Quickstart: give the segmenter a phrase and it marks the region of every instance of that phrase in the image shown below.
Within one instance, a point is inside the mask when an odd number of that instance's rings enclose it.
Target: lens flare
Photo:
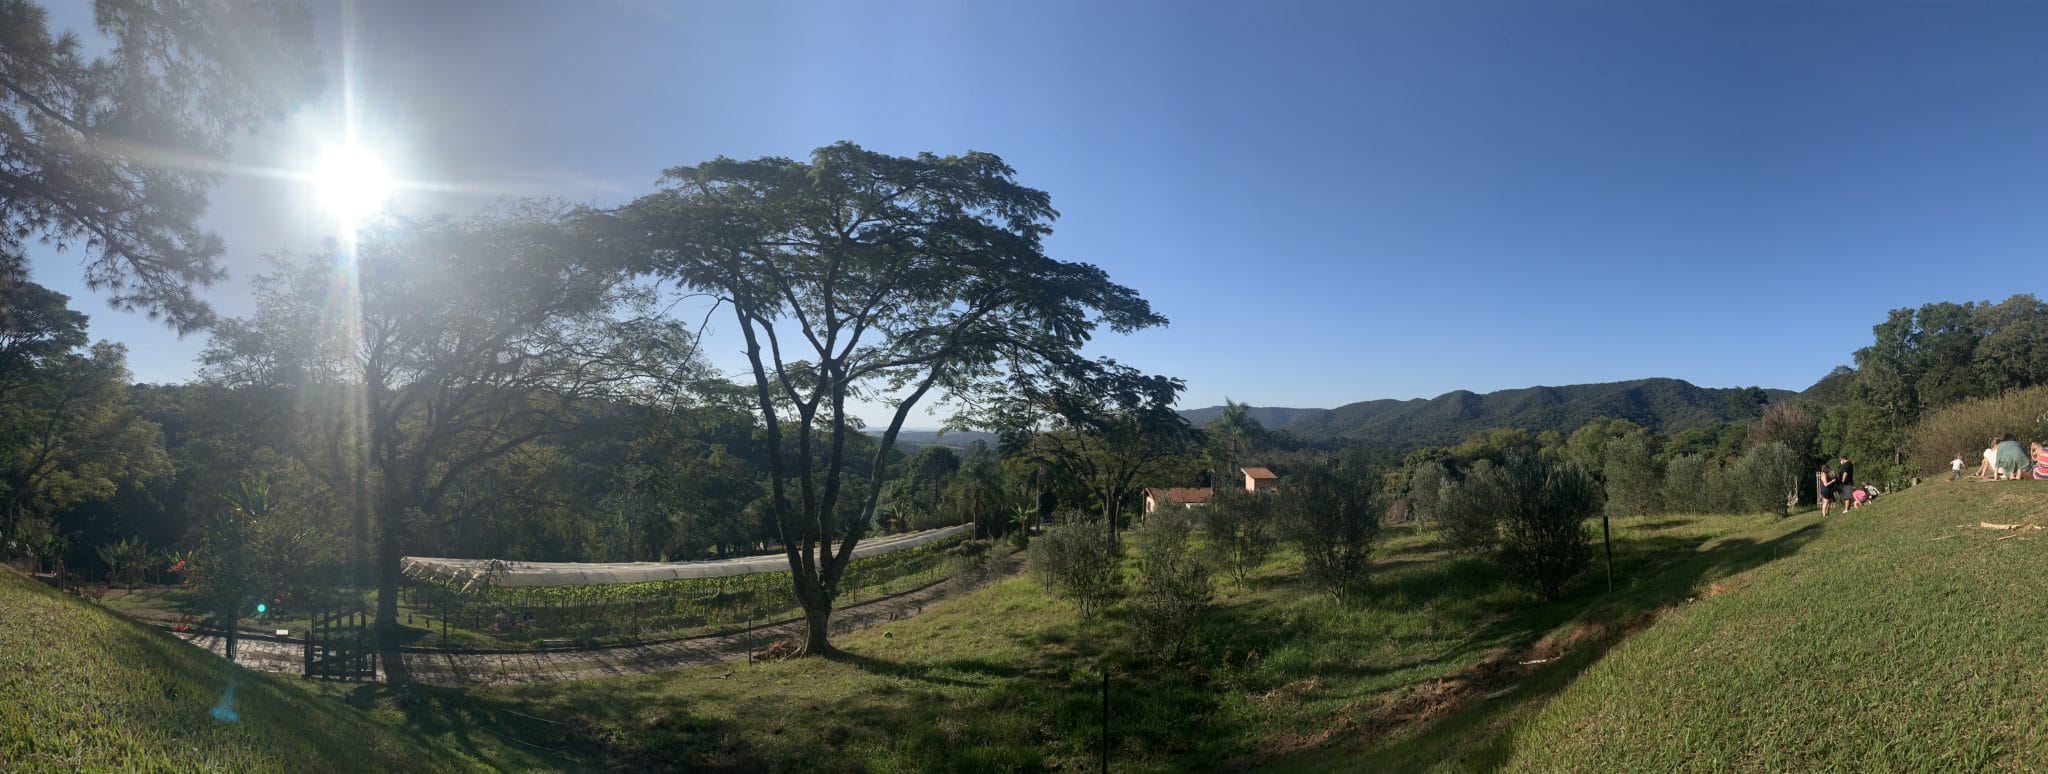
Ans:
[[[373,154],[353,143],[328,147],[312,171],[311,178],[322,204],[347,226],[352,226],[382,209],[392,196],[395,184],[384,166]]]

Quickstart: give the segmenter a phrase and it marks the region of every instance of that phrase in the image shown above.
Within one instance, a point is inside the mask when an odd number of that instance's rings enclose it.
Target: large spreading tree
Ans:
[[[597,401],[646,395],[649,363],[679,363],[675,327],[636,303],[647,300],[619,268],[581,252],[591,242],[557,211],[527,206],[461,220],[397,221],[369,230],[353,253],[337,245],[326,252],[280,260],[278,271],[259,281],[255,316],[221,323],[203,359],[208,380],[234,388],[286,390],[296,395],[297,452],[308,465],[323,466],[336,491],[355,490],[358,544],[374,535],[373,561],[379,630],[394,631],[401,558],[413,531],[448,527],[443,505],[469,476],[538,440],[572,430],[582,409]]]
[[[0,282],[25,276],[25,250],[30,241],[83,250],[86,284],[107,292],[116,308],[143,310],[184,333],[204,327],[212,313],[192,288],[221,278],[222,241],[199,227],[208,188],[224,169],[230,144],[240,133],[294,109],[314,91],[318,63],[310,12],[302,3],[247,0],[96,0],[92,18],[108,52],[90,57],[77,34],[51,35],[43,8],[26,0],[0,0]]]
[[[1123,332],[1165,323],[1139,295],[1094,266],[1049,258],[1042,244],[1056,215],[1046,193],[1019,184],[1011,167],[992,154],[892,156],[843,142],[816,150],[807,162],[783,158],[727,159],[667,171],[663,188],[618,211],[620,243],[635,247],[640,269],[714,298],[731,316],[744,342],[770,465],[770,504],[808,623],[807,654],[832,653],[827,625],[854,544],[868,531],[898,432],[915,407],[932,395],[970,400],[1011,382],[1090,368],[1078,352],[1100,326]],[[851,404],[864,399],[890,406],[879,442],[863,464],[849,458],[849,440],[864,429]],[[856,485],[862,493],[858,508],[844,508]]]

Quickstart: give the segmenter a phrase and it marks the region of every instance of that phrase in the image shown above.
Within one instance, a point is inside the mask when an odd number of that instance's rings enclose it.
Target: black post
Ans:
[[[1102,668],[1102,691],[1101,738],[1100,742],[1101,750],[1101,771],[1105,774],[1109,771],[1110,748],[1109,725],[1109,674],[1106,664]]]
[[[1607,589],[1610,594],[1613,590],[1612,559],[1611,534],[1608,515],[1603,511],[1602,518],[1603,546],[1604,550],[1607,581]]]

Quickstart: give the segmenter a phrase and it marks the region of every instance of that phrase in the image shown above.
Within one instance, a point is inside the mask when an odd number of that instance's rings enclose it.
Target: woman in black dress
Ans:
[[[1818,499],[1823,518],[1828,516],[1832,504],[1838,496],[1837,489],[1837,480],[1827,466],[1823,466],[1816,475]]]

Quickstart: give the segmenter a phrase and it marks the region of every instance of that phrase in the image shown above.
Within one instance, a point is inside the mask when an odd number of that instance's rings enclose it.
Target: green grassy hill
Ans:
[[[438,771],[478,769],[482,766],[446,743],[411,729],[391,711],[363,711],[342,702],[338,689],[230,667],[221,659],[7,571],[0,571],[0,724],[0,768],[9,771]],[[235,723],[211,716],[231,686]],[[494,745],[490,750],[501,763],[519,764]]]
[[[1827,520],[1818,534],[1790,556],[1728,579],[1711,596],[1677,607],[1591,665],[1528,720],[1507,731],[1503,742],[1509,767],[1524,770],[1769,770],[1773,771],[2048,770],[2048,540],[2048,505],[2048,482],[1931,484],[1881,499],[1863,510]],[[1979,522],[2029,525],[2013,531],[1980,528]]]

